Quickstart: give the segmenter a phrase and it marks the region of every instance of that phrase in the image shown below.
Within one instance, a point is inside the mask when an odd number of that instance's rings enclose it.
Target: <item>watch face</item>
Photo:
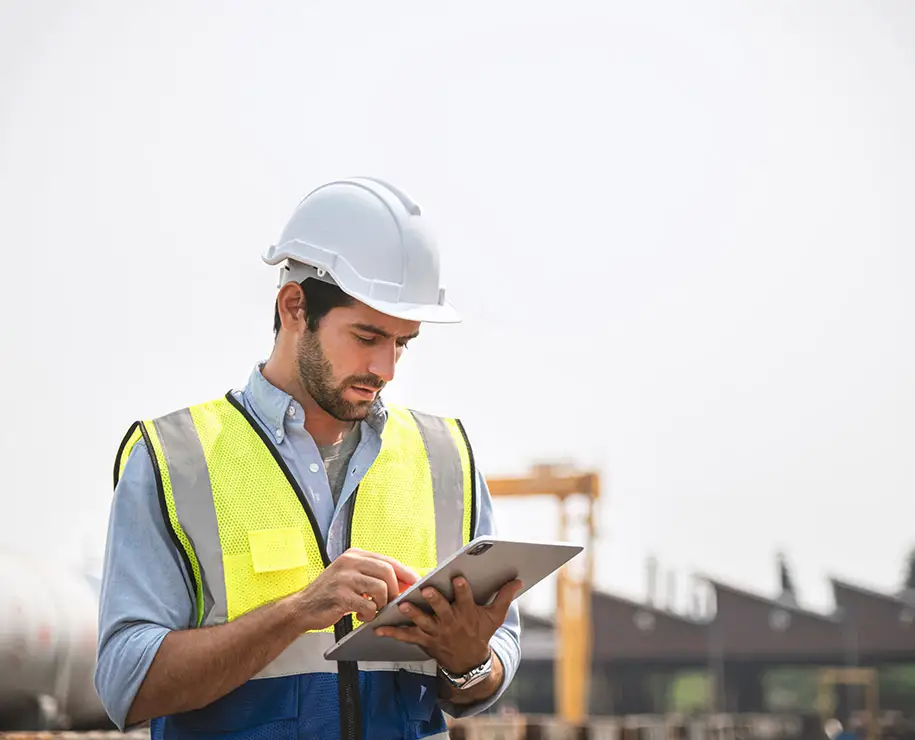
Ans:
[[[488,677],[492,671],[492,654],[486,662],[462,675],[455,675],[440,667],[441,672],[451,685],[460,690],[466,689],[479,683]]]
[[[471,687],[479,683],[487,678],[490,672],[491,671],[485,671],[468,679],[461,687],[462,689],[466,689]]]

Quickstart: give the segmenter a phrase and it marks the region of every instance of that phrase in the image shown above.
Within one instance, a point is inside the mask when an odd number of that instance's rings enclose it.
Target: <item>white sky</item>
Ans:
[[[387,398],[465,419],[482,468],[491,475],[524,472],[533,460],[560,458],[599,468],[604,476],[598,582],[633,596],[644,594],[644,559],[652,552],[679,575],[681,601],[693,568],[769,593],[776,587],[774,552],[786,548],[805,604],[828,609],[827,573],[887,589],[899,586],[904,553],[915,544],[915,8],[910,2],[528,2],[380,3],[6,0],[0,4],[0,289],[7,424],[2,426],[6,548],[37,553],[53,548],[97,557],[103,547],[113,454],[129,422],[219,395],[245,381],[252,366],[269,351],[276,273],[259,260],[307,189],[330,177],[360,173],[386,177],[413,195],[436,222],[452,299],[467,317],[459,327],[429,327],[404,360]],[[556,536],[554,506],[498,501],[503,535],[548,539]]]

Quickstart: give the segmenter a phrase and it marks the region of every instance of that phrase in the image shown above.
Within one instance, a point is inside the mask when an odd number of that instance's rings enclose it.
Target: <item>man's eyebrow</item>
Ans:
[[[380,327],[374,325],[361,323],[356,323],[351,326],[358,330],[377,335],[384,338],[391,338],[393,335]],[[410,340],[415,339],[419,334],[419,330],[407,336],[401,337],[402,340]]]

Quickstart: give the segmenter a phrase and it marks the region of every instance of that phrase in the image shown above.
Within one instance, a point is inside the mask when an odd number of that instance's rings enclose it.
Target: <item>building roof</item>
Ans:
[[[830,578],[838,612],[857,636],[853,647],[861,656],[878,655],[887,655],[889,659],[901,659],[905,656],[915,656],[915,604],[897,595],[884,593],[835,578]]]
[[[606,660],[684,660],[688,662],[706,654],[706,627],[704,623],[690,617],[656,606],[640,602],[605,591],[595,591],[592,597],[593,643],[596,658]]]
[[[681,665],[706,665],[713,657],[742,662],[844,664],[851,660],[865,662],[915,660],[915,602],[831,578],[837,608],[829,614],[807,609],[789,597],[769,597],[708,576],[699,577],[714,597],[714,607],[705,616],[684,614],[603,590],[592,592],[592,622],[594,655],[596,662],[657,662]],[[552,660],[555,655],[554,623],[549,619],[523,613],[522,655],[529,659]]]
[[[844,643],[840,620],[831,614],[824,614],[803,608],[792,597],[785,595],[779,598],[770,598],[717,580],[707,579],[715,592],[716,610],[714,619],[709,628],[717,648],[732,658],[767,661],[797,659],[830,661],[831,657],[842,654]]]

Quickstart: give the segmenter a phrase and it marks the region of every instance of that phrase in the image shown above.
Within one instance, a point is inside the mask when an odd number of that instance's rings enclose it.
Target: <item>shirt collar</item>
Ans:
[[[253,409],[279,442],[284,435],[283,431],[289,409],[293,409],[292,414],[302,419],[301,407],[289,394],[270,383],[262,374],[263,363],[258,363],[252,370],[246,387],[244,391]],[[378,434],[382,433],[388,413],[382,399],[379,395],[364,422]]]

